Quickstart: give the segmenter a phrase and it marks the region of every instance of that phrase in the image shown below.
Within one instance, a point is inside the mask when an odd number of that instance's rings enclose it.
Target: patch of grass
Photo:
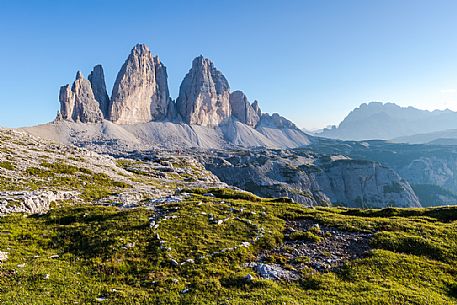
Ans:
[[[236,198],[207,197],[204,202],[199,194],[179,203],[158,205],[155,210],[139,209],[122,210],[114,207],[62,205],[41,216],[10,215],[0,218],[0,250],[9,252],[9,259],[0,265],[0,304],[97,304],[96,298],[105,297],[108,304],[456,304],[457,222],[455,218],[457,208],[412,210],[373,210],[367,211],[339,208],[306,208],[298,204],[252,201]],[[289,220],[310,219],[324,226],[354,231],[373,232],[372,249],[367,257],[348,262],[340,269],[319,273],[301,270],[302,279],[293,283],[260,279],[245,263],[253,262],[267,249],[285,242],[284,231]],[[289,264],[288,258],[278,253],[266,258],[269,263]],[[160,214],[158,229],[149,227],[149,219]],[[255,276],[251,282],[244,279],[247,273]],[[307,257],[299,257],[298,262],[308,263]],[[307,232],[317,236],[319,232],[314,229]],[[247,246],[240,245],[249,242]]]
[[[1,167],[8,170],[15,170],[15,168],[16,168],[12,162],[8,161],[0,161],[0,167]]]
[[[317,243],[321,241],[322,241],[322,237],[315,234],[315,233],[308,231],[294,231],[296,232],[292,232],[289,236],[289,240],[293,241],[297,241],[312,242]]]

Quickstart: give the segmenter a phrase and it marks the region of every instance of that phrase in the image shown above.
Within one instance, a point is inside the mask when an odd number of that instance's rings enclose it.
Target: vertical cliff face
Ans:
[[[92,123],[101,122],[103,119],[103,115],[100,109],[99,104],[95,98],[92,90],[91,83],[83,77],[82,73],[78,71],[76,78],[71,88],[68,85],[61,87],[59,96],[61,107],[61,117],[64,119],[84,123]]]
[[[60,105],[60,117],[63,119],[68,120],[72,120],[74,108],[75,106],[75,97],[70,85],[68,83],[67,85],[60,87],[59,97]]]
[[[256,102],[256,109],[251,105],[245,95],[242,91],[235,91],[230,94],[230,103],[232,116],[239,120],[241,123],[246,124],[252,127],[256,126],[260,120],[260,116],[257,114],[261,111]]]
[[[344,203],[344,206],[360,208],[382,208],[391,206],[404,207],[421,207],[419,200],[408,182],[404,180],[392,169],[379,163],[371,161],[351,160],[338,160],[325,165],[321,167],[322,170],[316,174],[316,178],[322,191],[330,198],[333,203]]]
[[[118,74],[112,93],[110,109],[110,118],[114,123],[123,124],[127,124],[144,123],[155,120],[161,120],[166,119],[170,101],[167,79],[167,74],[165,66],[161,63],[158,57],[153,57],[148,47],[143,44],[138,44],[132,49],[131,53]]]
[[[105,119],[109,119],[109,114],[110,100],[107,92],[105,80],[104,73],[103,69],[101,65],[96,65],[88,77],[89,82],[90,81],[93,93],[95,98],[99,104],[100,109]]]
[[[201,56],[194,59],[192,64],[192,68],[185,77],[180,87],[180,92],[176,104],[178,112],[186,123],[207,126],[213,126],[218,125],[231,116],[229,99],[230,91],[228,82],[221,72],[216,69],[210,60]]]

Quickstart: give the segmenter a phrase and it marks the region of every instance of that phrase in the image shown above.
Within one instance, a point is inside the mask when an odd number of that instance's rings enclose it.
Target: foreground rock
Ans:
[[[0,192],[0,217],[10,213],[42,214],[47,213],[52,203],[58,200],[72,200],[76,198],[77,194],[76,192],[55,191],[25,191],[21,192]]]
[[[31,136],[27,133],[0,129],[0,215],[16,212],[32,214],[42,214],[47,212],[54,202],[64,201],[68,204],[87,203],[119,206],[124,207],[136,207],[148,205],[155,200],[171,196],[183,188],[228,187],[193,158],[176,156],[158,156],[140,161],[117,159],[73,146],[58,144]]]

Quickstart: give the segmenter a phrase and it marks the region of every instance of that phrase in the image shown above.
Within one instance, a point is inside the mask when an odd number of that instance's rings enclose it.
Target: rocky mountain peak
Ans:
[[[256,109],[250,104],[245,94],[241,91],[235,91],[230,94],[230,100],[229,98],[231,108],[232,116],[239,120],[241,123],[246,124],[254,128],[260,120],[259,114],[260,110],[256,102]]]
[[[77,122],[88,123],[95,123],[103,120],[103,115],[100,109],[99,104],[95,98],[90,82],[86,79],[84,77],[80,71],[78,71],[74,82],[72,86],[68,85],[61,87],[59,95],[60,104],[61,104],[60,118]]]
[[[281,116],[277,113],[274,113],[271,115],[267,113],[262,113],[261,115],[260,126],[265,127],[279,129],[297,129],[298,131],[298,128],[294,123],[287,119]]]
[[[261,117],[261,110],[260,108],[257,100],[256,100],[252,103],[252,107],[259,117]]]
[[[192,67],[185,77],[181,84],[179,96],[176,102],[178,111],[185,123],[209,126],[218,125],[231,116],[229,98],[230,94],[230,90],[228,82],[224,76],[213,64],[209,59],[199,56],[193,60]]]
[[[114,123],[127,124],[144,123],[155,120],[161,120],[166,119],[170,101],[167,79],[168,78],[165,66],[161,63],[158,57],[154,57],[147,46],[143,44],[137,44],[133,49],[118,74],[112,92],[110,111],[110,118]]]
[[[109,114],[110,100],[107,92],[104,74],[103,67],[100,65],[96,65],[88,77],[89,82],[90,81],[93,93],[95,98],[99,104],[100,109],[105,119],[109,119]]]
[[[75,80],[83,79],[84,78],[82,72],[78,70],[76,74]]]
[[[64,119],[79,122],[98,122],[104,119],[109,120],[116,124],[138,124],[159,121],[181,122],[192,125],[211,126],[216,126],[230,122],[234,119],[253,128],[262,127],[269,127],[282,129],[297,128],[291,122],[276,114],[272,115],[262,114],[261,110],[257,101],[250,103],[243,91],[235,91],[231,93],[229,84],[222,72],[217,69],[211,60],[201,55],[193,59],[191,68],[182,81],[176,102],[170,98],[166,68],[158,56],[154,56],[146,44],[137,44],[132,49],[128,57],[120,69],[113,87],[111,98],[108,96],[103,67],[96,64],[86,80],[80,70],[77,72],[74,84],[65,86],[60,89],[59,96],[61,108],[56,120]]]

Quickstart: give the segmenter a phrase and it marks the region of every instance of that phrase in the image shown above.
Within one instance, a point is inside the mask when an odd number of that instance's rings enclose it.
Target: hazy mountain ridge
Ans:
[[[457,113],[448,109],[431,111],[418,109],[413,107],[401,107],[393,103],[386,103],[372,102],[367,104],[365,103],[351,111],[341,123],[336,127],[324,129],[318,136],[344,140],[371,140],[375,139],[386,140],[418,134],[425,133],[436,132],[444,130],[457,128]]]

